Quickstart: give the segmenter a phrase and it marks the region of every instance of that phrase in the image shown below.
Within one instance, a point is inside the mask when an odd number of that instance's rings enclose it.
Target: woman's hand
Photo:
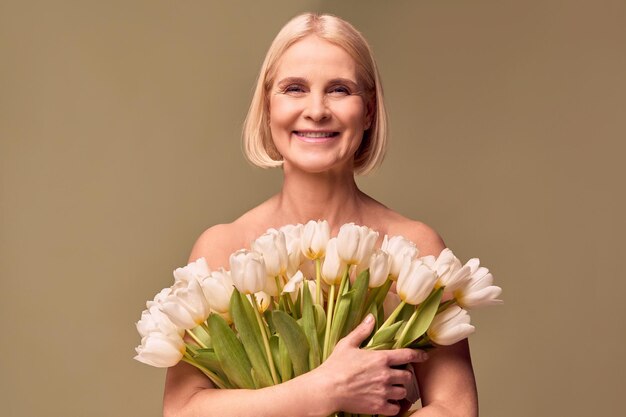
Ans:
[[[329,358],[314,371],[320,376],[332,382],[329,401],[333,404],[335,410],[355,413],[372,414],[395,415],[400,411],[399,401],[406,398],[409,393],[412,400],[416,401],[415,382],[413,373],[405,369],[404,365],[409,363],[422,362],[428,358],[425,352],[408,349],[386,350],[377,351],[360,349],[360,345],[373,330],[374,320],[372,316],[368,315],[365,320],[337,344]]]

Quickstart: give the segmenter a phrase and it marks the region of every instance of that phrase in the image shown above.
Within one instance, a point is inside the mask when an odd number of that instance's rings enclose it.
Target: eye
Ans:
[[[337,86],[332,86],[329,90],[329,94],[336,96],[342,96],[349,95],[351,94],[351,90],[346,86],[342,85],[335,85]]]
[[[284,87],[281,92],[284,94],[297,95],[298,95],[302,94],[306,92],[306,90],[303,85],[297,84],[291,84]]]

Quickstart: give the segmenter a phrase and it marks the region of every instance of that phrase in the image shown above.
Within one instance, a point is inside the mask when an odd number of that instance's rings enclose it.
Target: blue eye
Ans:
[[[350,95],[351,93],[349,88],[345,86],[341,85],[337,85],[339,86],[333,86],[328,92],[334,95]]]
[[[304,93],[305,89],[300,85],[294,84],[290,85],[289,85],[283,89],[283,93],[288,94],[295,94]]]

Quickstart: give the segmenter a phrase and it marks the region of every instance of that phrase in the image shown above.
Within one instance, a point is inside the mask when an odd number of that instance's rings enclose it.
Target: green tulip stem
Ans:
[[[207,348],[207,346],[193,333],[190,329],[186,329],[185,331],[201,348]]]
[[[278,275],[274,277],[277,289],[278,294],[281,294],[283,289],[281,284],[280,281],[281,281],[280,276],[278,276]]]
[[[348,264],[342,276],[337,297],[334,308],[334,315],[336,315],[339,303],[345,291],[344,291],[347,284],[349,274],[350,264]]]
[[[195,367],[205,374],[208,377],[221,389],[226,389],[227,387],[222,378],[207,368],[197,363],[189,353],[185,351],[183,358],[181,358],[183,361]]]
[[[267,331],[266,327],[262,320],[259,310],[259,307],[256,299],[256,295],[252,293],[252,297],[251,297],[257,322],[259,326],[263,340],[265,350],[270,370],[274,384],[276,385],[280,382],[277,376],[274,363],[272,354],[270,349]]]
[[[322,305],[321,292],[321,262],[320,258],[316,258],[318,259],[315,259],[316,279],[316,304],[321,305]]]
[[[332,322],[335,286],[334,284],[330,286],[328,304],[328,311],[326,319],[327,319],[326,324],[324,342],[323,353],[323,357],[322,361],[326,360],[329,354],[330,344],[330,333]]]
[[[417,308],[412,314],[410,318],[404,327],[399,337],[394,344],[393,349],[397,349],[401,347],[404,343],[404,340],[409,330],[413,323],[417,318],[418,314],[421,310],[420,308]]]
[[[406,305],[406,301],[401,301],[400,303],[387,319],[377,331],[378,332],[392,324],[395,320],[404,306]],[[372,345],[373,341],[373,336],[368,343],[367,345],[368,347]]]

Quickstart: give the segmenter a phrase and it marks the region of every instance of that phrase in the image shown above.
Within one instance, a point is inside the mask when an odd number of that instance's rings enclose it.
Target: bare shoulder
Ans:
[[[210,268],[215,269],[222,267],[229,269],[229,260],[230,254],[242,248],[249,249],[251,242],[265,231],[271,226],[262,221],[265,210],[265,204],[261,204],[246,213],[231,223],[217,224],[204,231],[198,238],[194,245],[188,261],[193,261],[201,257],[205,258]]]
[[[386,228],[386,233],[391,236],[397,235],[401,235],[414,242],[418,247],[420,256],[431,255],[438,256],[441,251],[445,248],[445,243],[439,234],[431,227],[422,222],[407,218],[395,212],[387,217],[391,219]]]

